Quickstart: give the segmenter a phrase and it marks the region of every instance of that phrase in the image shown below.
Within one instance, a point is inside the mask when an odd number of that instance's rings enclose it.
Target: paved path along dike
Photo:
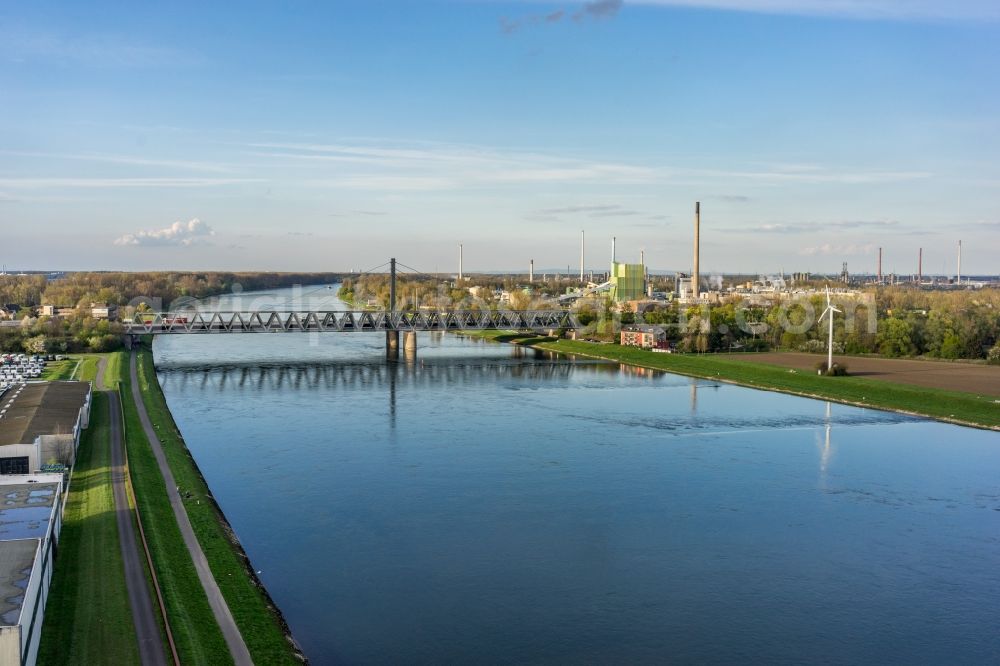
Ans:
[[[95,384],[107,398],[109,414],[109,436],[111,451],[111,472],[114,502],[129,601],[137,638],[141,662],[145,666],[166,666],[167,662],[140,551],[126,491],[121,409],[117,392],[107,390],[104,379],[107,357],[100,357]]]
[[[198,542],[178,491],[176,482],[167,462],[158,436],[150,421],[140,390],[137,369],[137,356],[134,351],[130,356],[130,374],[132,395],[144,430],[164,479],[171,506],[186,546],[191,556],[200,581],[205,590],[211,608],[224,637],[234,661],[238,666],[249,665],[253,663],[249,652],[227,604],[213,576],[205,556]]]

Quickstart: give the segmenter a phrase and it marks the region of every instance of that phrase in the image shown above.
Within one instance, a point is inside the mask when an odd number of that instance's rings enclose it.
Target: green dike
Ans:
[[[94,395],[89,428],[83,433],[63,518],[63,523],[42,630],[38,661],[43,666],[53,664],[138,663],[138,650],[126,588],[111,482],[107,396],[98,393]]]
[[[199,580],[191,558],[186,548],[167,496],[165,483],[157,465],[152,449],[144,433],[131,394],[128,373],[122,375],[120,387],[126,425],[126,439],[130,473],[143,526],[164,600],[169,621],[181,662],[188,664],[232,664],[232,659]]]
[[[597,358],[684,375],[726,382],[759,389],[775,391],[873,408],[904,412],[967,426],[1000,430],[1000,407],[992,397],[968,393],[918,387],[859,377],[826,377],[774,365],[714,357],[710,355],[666,354],[617,345],[553,339],[504,331],[493,331],[469,336],[526,345],[554,352]]]
[[[78,366],[74,369],[74,373],[71,378],[80,381],[94,381],[96,378],[100,355],[85,355],[74,359],[79,362]]]
[[[170,413],[156,377],[151,352],[144,350],[138,354],[138,375],[143,399],[152,424],[158,428],[163,449],[176,481],[186,497],[185,508],[218,585],[232,613],[255,663],[262,664],[301,663],[291,642],[287,637],[287,628],[280,614],[257,579],[237,539],[214,500]]]
[[[110,390],[117,390],[119,384],[123,379],[123,373],[127,365],[127,353],[123,351],[118,351],[107,354],[107,364],[104,377],[106,388]]]
[[[67,380],[71,378],[77,365],[78,360],[76,357],[60,361],[48,362],[40,377],[41,380],[52,381]]]

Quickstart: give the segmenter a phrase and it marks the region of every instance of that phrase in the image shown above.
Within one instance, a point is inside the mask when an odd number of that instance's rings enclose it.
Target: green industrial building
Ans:
[[[631,264],[612,262],[611,279],[612,284],[611,289],[612,299],[616,302],[621,302],[641,299],[645,297],[645,268],[643,264]]]

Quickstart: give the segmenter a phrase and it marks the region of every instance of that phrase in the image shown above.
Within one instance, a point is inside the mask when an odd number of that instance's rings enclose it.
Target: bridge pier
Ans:
[[[399,331],[391,330],[393,331],[386,331],[386,357],[388,361],[397,360],[399,356]]]
[[[404,350],[407,356],[415,355],[417,350],[417,335],[416,331],[406,331],[404,334]]]

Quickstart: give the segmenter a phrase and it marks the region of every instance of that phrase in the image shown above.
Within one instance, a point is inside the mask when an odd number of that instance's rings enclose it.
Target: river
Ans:
[[[312,663],[480,663],[803,662],[996,663],[1000,651],[1000,438],[996,433],[588,360],[574,359],[456,336],[420,333],[417,358],[386,364],[382,334],[163,336],[154,343],[159,380],[179,427],[217,499]],[[330,290],[281,291],[253,296],[256,306],[282,303],[338,308]]]

